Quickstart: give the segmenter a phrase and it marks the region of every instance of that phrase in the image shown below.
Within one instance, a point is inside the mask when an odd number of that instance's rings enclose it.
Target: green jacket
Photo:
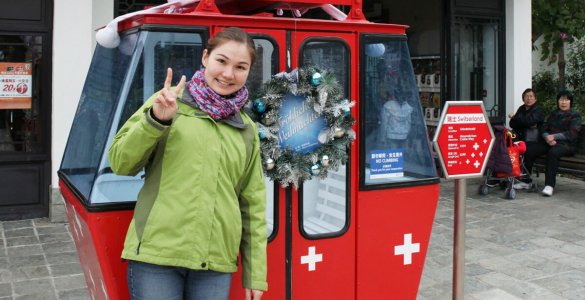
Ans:
[[[212,270],[222,272],[236,272],[240,250],[243,272],[242,284],[245,288],[267,290],[266,273],[266,245],[267,235],[265,215],[266,200],[265,182],[261,165],[257,130],[253,121],[244,112],[231,119],[237,122],[217,122],[200,110],[178,101],[178,111],[170,126],[164,126],[151,118],[150,111],[157,92],[124,124],[117,134],[109,151],[110,168],[117,174],[134,176],[145,167],[145,183],[138,196],[134,216],[127,233],[122,258],[160,265],[175,266],[198,270]]]

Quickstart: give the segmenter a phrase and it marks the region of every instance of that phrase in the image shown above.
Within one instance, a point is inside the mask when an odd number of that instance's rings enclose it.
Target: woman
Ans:
[[[511,116],[509,124],[514,131],[518,140],[528,142],[537,142],[539,138],[539,131],[541,128],[544,121],[544,112],[543,108],[537,105],[537,99],[534,91],[530,87],[522,93],[522,99],[524,104],[519,107],[515,114]]]
[[[128,284],[132,299],[180,299],[215,300],[228,298],[231,281],[231,273],[237,270],[238,250],[241,254],[243,283],[247,299],[259,300],[266,289],[266,255],[265,184],[260,160],[258,135],[254,122],[240,110],[247,100],[248,93],[245,84],[255,57],[255,46],[243,30],[231,26],[210,39],[202,57],[202,67],[187,84],[184,76],[175,88],[171,87],[172,69],[168,69],[163,89],[151,97],[126,123],[117,134],[109,151],[111,168],[119,175],[136,175],[143,167],[146,173],[145,184],[139,194],[134,215],[126,237],[122,258],[128,260]]]
[[[546,155],[545,186],[541,193],[546,196],[552,196],[556,182],[556,178],[559,162],[559,158],[563,156],[570,156],[575,153],[577,144],[577,138],[581,129],[581,115],[572,108],[573,97],[568,91],[561,91],[557,96],[557,109],[550,114],[543,129],[542,138],[539,142],[528,146],[525,155],[524,162],[527,170],[531,171],[534,162],[537,157],[541,155]]]

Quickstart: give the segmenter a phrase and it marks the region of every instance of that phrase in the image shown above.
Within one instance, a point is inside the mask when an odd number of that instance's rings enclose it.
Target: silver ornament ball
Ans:
[[[334,137],[338,138],[342,137],[345,133],[345,132],[342,128],[336,127],[334,130]]]
[[[270,158],[269,158],[265,160],[265,165],[267,170],[270,170],[274,168],[275,164],[274,160]]]
[[[328,155],[323,155],[321,159],[321,165],[325,166],[325,167],[329,166],[329,160],[330,162]]]

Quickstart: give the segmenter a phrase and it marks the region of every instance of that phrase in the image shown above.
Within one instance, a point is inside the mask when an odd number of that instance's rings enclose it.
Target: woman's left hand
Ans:
[[[253,290],[246,288],[245,291],[245,300],[260,300],[263,294],[263,291],[257,290]]]

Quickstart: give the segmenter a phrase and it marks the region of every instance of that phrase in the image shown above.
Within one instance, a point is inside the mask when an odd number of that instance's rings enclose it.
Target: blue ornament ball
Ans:
[[[320,85],[322,81],[322,75],[320,73],[316,72],[312,75],[311,80],[311,85],[316,86]]]
[[[253,102],[253,106],[255,111],[259,113],[263,113],[266,109],[266,105],[264,103],[261,99],[255,99]]]
[[[350,115],[351,113],[351,109],[348,107],[344,107],[343,110],[344,117],[345,115],[346,117]]]
[[[265,139],[266,137],[266,133],[264,129],[265,128],[259,128],[258,130],[258,134],[260,139]]]

